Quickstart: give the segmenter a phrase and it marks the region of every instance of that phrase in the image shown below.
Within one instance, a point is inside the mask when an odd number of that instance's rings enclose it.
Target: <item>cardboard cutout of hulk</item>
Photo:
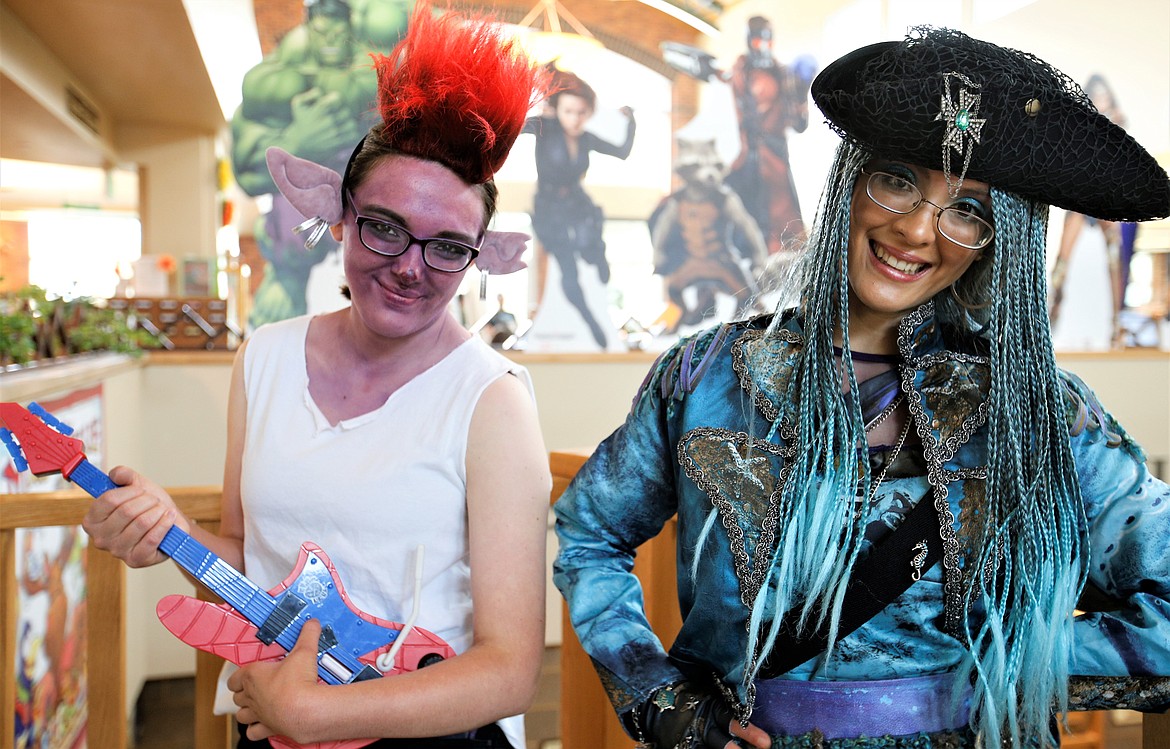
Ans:
[[[312,250],[305,247],[303,236],[295,236],[292,230],[304,220],[274,186],[265,161],[265,151],[273,145],[299,157],[342,171],[352,148],[376,121],[376,80],[369,53],[390,51],[404,32],[414,0],[305,0],[303,22],[290,30],[267,56],[244,76],[242,103],[232,119],[232,160],[236,181],[249,196],[272,195],[272,208],[260,217],[254,234],[265,261],[262,281],[254,294],[250,327],[307,313],[306,289],[311,270],[337,248],[328,233]]]

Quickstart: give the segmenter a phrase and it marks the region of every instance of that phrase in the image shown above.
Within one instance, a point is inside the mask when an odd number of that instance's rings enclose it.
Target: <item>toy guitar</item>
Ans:
[[[318,677],[328,684],[344,684],[409,671],[455,655],[453,649],[437,636],[411,624],[393,623],[357,610],[350,601],[330,559],[315,543],[302,543],[296,567],[285,581],[266,592],[177,526],[171,527],[158,548],[225,602],[219,605],[180,595],[164,596],[155,610],[166,628],[190,646],[215,654],[238,665],[282,658],[294,647],[304,622],[315,617],[322,625],[317,660]],[[0,438],[11,453],[18,471],[28,469],[37,476],[59,472],[95,498],[117,486],[107,475],[86,459],[81,441],[69,436],[73,431],[34,402],[27,409],[15,403],[0,403]],[[356,749],[374,742],[372,738],[308,745],[318,749]],[[272,737],[273,745],[293,749],[301,746],[281,737]]]

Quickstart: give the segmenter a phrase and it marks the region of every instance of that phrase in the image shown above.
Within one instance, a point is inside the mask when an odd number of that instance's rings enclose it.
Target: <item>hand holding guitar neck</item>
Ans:
[[[139,529],[116,535],[122,551],[143,564],[150,564],[154,536],[162,536],[156,548],[227,603],[218,605],[179,595],[166,596],[155,609],[166,628],[186,643],[240,665],[281,658],[293,649],[304,624],[312,618],[321,622],[317,659],[318,678],[327,684],[345,684],[412,670],[455,655],[441,638],[423,629],[387,621],[358,610],[350,601],[333,564],[321,548],[310,542],[302,544],[296,567],[284,581],[270,591],[263,590],[173,522],[183,516],[158,498],[166,493],[130,471],[132,481],[141,491],[118,498],[124,502],[161,503],[149,509]],[[58,472],[96,498],[119,487],[112,479],[86,459],[82,442],[69,436],[73,431],[35,403],[27,409],[15,403],[0,403],[0,438],[12,455],[17,471],[29,470],[39,476]],[[311,744],[322,749],[355,749],[373,742],[373,738]],[[300,746],[282,737],[272,737],[273,745],[290,749]]]
[[[146,477],[125,466],[117,466],[110,472],[109,478],[115,485],[113,489],[102,494],[91,505],[82,522],[83,527],[96,547],[110,553],[132,568],[151,566],[167,559],[167,554],[159,548],[172,526],[186,533],[191,533],[191,522],[177,508],[167,492]]]

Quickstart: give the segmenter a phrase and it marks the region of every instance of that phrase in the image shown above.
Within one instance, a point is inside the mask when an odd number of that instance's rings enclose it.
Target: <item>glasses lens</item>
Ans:
[[[867,193],[874,202],[890,211],[903,214],[912,212],[921,202],[922,196],[917,187],[907,179],[889,173],[877,171],[870,174],[867,184]]]
[[[938,230],[950,241],[971,249],[979,249],[990,243],[994,235],[994,229],[989,223],[977,215],[973,206],[961,202],[941,210],[938,216]],[[887,210],[901,214],[910,214],[923,202],[922,194],[914,184],[904,177],[880,171],[870,173],[867,183],[867,195],[876,203]]]
[[[404,228],[394,223],[375,220],[368,217],[358,217],[360,241],[369,249],[377,253],[388,256],[397,256],[403,254],[413,242],[419,241]],[[468,267],[478,253],[477,249],[456,241],[433,239],[425,242],[422,249],[424,263],[431,268],[445,272],[459,272]]]
[[[476,253],[474,249],[466,245],[450,241],[432,240],[426,244],[424,249],[425,255],[424,260],[431,267],[441,271],[450,272],[458,272],[469,266]]]
[[[994,232],[993,228],[985,221],[972,213],[968,208],[959,205],[946,208],[938,215],[938,227],[941,233],[953,242],[972,249],[980,249],[990,242]]]
[[[377,253],[392,256],[398,255],[405,251],[410,242],[410,237],[403,229],[394,224],[370,220],[361,220],[359,237],[365,246]]]

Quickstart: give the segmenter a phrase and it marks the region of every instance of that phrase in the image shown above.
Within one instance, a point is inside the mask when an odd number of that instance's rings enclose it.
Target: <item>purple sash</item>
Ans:
[[[954,674],[947,674],[879,681],[807,681],[776,678],[757,682],[756,706],[751,721],[773,736],[798,736],[818,729],[827,739],[910,735],[920,733],[933,733],[965,727],[968,721],[969,692],[955,705],[953,698]]]

